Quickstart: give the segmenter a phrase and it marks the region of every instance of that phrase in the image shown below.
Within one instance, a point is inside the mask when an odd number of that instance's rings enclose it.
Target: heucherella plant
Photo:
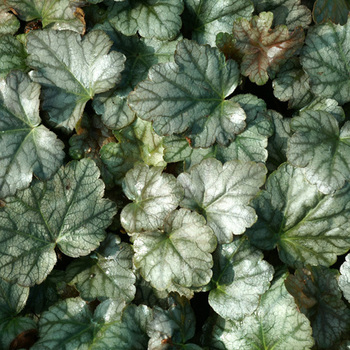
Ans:
[[[0,0],[0,349],[67,350],[350,350],[350,33],[350,0],[32,0]]]

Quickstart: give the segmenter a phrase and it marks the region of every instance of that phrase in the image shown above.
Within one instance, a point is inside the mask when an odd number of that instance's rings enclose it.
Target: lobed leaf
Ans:
[[[346,180],[350,180],[349,174],[350,166],[350,123],[346,122],[340,131],[336,118],[330,113],[318,110],[305,110],[300,113],[300,116],[292,119],[291,126],[295,132],[289,141],[287,156],[289,162],[295,166],[303,168],[303,172],[309,182],[316,185],[319,191],[325,194],[329,194],[343,187]]]
[[[185,293],[180,291],[183,288],[190,289],[199,288],[207,284],[210,280],[212,273],[211,268],[213,264],[213,260],[211,254],[216,248],[216,239],[211,229],[205,225],[205,221],[203,217],[198,214],[185,209],[180,209],[179,211],[175,211],[168,216],[166,220],[162,231],[149,231],[137,234],[135,237],[133,246],[135,251],[134,260],[135,267],[139,269],[141,274],[145,280],[150,282],[152,286],[159,290],[177,291],[180,295]]]
[[[105,229],[111,222],[116,212],[114,203],[106,199],[102,199],[104,188],[103,182],[98,179],[100,174],[93,160],[84,159],[79,162],[75,161],[60,169],[53,179],[46,182],[35,181],[28,190],[19,191],[15,197],[9,197],[5,206],[0,209],[0,273],[1,277],[18,283],[25,286],[31,286],[44,280],[53,268],[57,259],[54,250],[56,246],[65,254],[72,257],[84,256],[88,254],[99,245],[105,235]]]
[[[44,180],[48,180],[58,169],[64,159],[63,143],[57,139],[56,135],[44,126],[40,125],[41,121],[39,114],[39,105],[40,85],[35,83],[31,82],[27,75],[21,72],[13,72],[4,80],[0,81],[0,147],[2,150],[0,157],[0,199],[14,194],[18,190],[28,187],[32,179],[33,173],[38,177]]]
[[[255,225],[246,232],[252,243],[261,249],[272,249],[277,246],[281,260],[288,265],[295,266],[303,264],[331,266],[335,261],[337,256],[345,253],[350,247],[348,219],[350,213],[349,208],[350,188],[348,184],[343,188],[331,195],[322,195],[315,186],[306,181],[302,171],[285,163],[269,176],[266,185],[266,189],[259,194],[253,204],[258,216],[258,220]]]
[[[30,55],[27,62],[29,66],[36,69],[29,74],[33,80],[42,84],[44,97],[43,108],[49,112],[50,120],[58,126],[72,130],[81,116],[86,103],[96,94],[110,90],[121,78],[121,72],[124,68],[125,57],[120,53],[114,51],[109,53],[112,43],[107,35],[101,31],[91,31],[82,40],[80,35],[69,31],[56,31],[44,30],[29,33],[27,39],[27,50]]]
[[[193,147],[208,147],[216,141],[227,146],[234,138],[234,135],[242,131],[245,126],[245,113],[237,103],[224,99],[233,92],[239,82],[239,72],[236,62],[230,60],[226,62],[224,57],[217,49],[206,46],[201,46],[192,41],[184,40],[179,42],[175,55],[175,63],[158,64],[152,67],[149,72],[148,79],[140,83],[135,90],[129,96],[129,105],[142,119],[153,121],[153,126],[156,132],[161,135],[168,135],[184,133],[191,139]]]
[[[316,23],[321,23],[325,22],[329,20],[335,23],[343,25],[347,22],[350,9],[350,3],[346,0],[316,0],[314,4],[313,11],[313,18]]]
[[[297,28],[291,34],[287,27],[283,25],[276,26],[274,29],[271,29],[273,18],[272,12],[261,12],[258,16],[254,16],[251,21],[244,19],[239,19],[234,22],[233,31],[233,35],[235,39],[235,46],[239,51],[243,57],[240,69],[242,74],[258,85],[263,85],[268,81],[269,77],[273,78],[276,72],[282,64],[286,62],[288,58],[292,57],[302,46],[304,42],[304,34],[302,28]]]
[[[185,190],[185,196],[181,203],[181,206],[197,211],[204,215],[208,224],[213,230],[220,244],[232,242],[233,235],[240,235],[256,221],[257,217],[253,208],[249,206],[249,202],[257,193],[265,181],[266,169],[264,165],[251,162],[230,161],[222,165],[221,162],[213,158],[204,159],[200,164],[193,166],[189,173],[182,173],[178,176],[178,180]]]

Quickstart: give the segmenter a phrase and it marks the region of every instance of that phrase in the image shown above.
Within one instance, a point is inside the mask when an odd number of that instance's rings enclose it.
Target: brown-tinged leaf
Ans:
[[[264,85],[271,76],[272,79],[279,68],[287,59],[291,57],[302,47],[304,40],[304,33],[302,28],[298,28],[290,33],[286,25],[279,25],[275,28],[271,29],[274,15],[270,12],[261,12],[258,16],[254,16],[251,21],[242,18],[235,21],[233,28],[233,34],[235,41],[235,47],[243,56],[241,67],[241,72],[244,76],[248,76],[250,80],[258,85]]]

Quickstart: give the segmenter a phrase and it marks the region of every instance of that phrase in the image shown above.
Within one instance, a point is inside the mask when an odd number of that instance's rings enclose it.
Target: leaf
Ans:
[[[211,254],[216,248],[216,239],[214,234],[210,228],[206,226],[203,217],[198,214],[181,208],[179,211],[175,211],[166,218],[163,231],[149,231],[142,233],[136,235],[134,241],[134,266],[139,269],[141,274],[145,280],[150,282],[152,286],[158,290],[178,291],[181,294],[179,287],[191,288],[198,288],[207,284],[210,280],[212,273],[211,268],[213,264],[213,260]]]
[[[346,122],[340,130],[337,121],[333,115],[327,112],[321,111],[306,110],[301,112],[299,117],[292,118],[291,127],[295,132],[289,141],[287,156],[289,162],[295,166],[303,168],[303,172],[309,182],[316,185],[319,191],[325,194],[329,194],[343,187],[346,180],[350,180],[349,172],[350,166],[350,158],[348,155],[350,151],[350,123]]]
[[[123,190],[127,197],[134,202],[125,206],[121,213],[121,222],[126,231],[131,234],[145,230],[153,230],[163,226],[163,222],[167,215],[177,207],[183,197],[183,191],[181,187],[176,181],[175,177],[170,174],[162,173],[162,167],[150,167],[145,164],[137,163],[133,169],[129,170],[125,177],[123,184]]]
[[[116,322],[120,323],[122,310],[125,304],[119,304],[114,301],[107,300],[98,305],[94,313],[90,309],[88,304],[80,298],[71,298],[60,301],[47,311],[42,314],[39,321],[39,332],[40,338],[31,349],[35,350],[59,348],[65,350],[76,348],[82,349],[94,348],[88,346],[93,343],[96,335],[102,327],[107,327],[111,322]]]
[[[202,214],[206,218],[208,226],[212,228],[220,244],[232,242],[233,235],[240,235],[257,220],[254,209],[249,206],[249,202],[257,193],[265,181],[266,169],[263,164],[259,164],[251,162],[230,161],[222,165],[220,161],[212,158],[203,160],[200,164],[192,167],[190,173],[182,173],[178,176],[178,180],[185,190],[185,196],[181,203],[181,206],[197,211]]]
[[[171,306],[168,310],[164,310],[158,307],[154,307],[154,317],[148,329],[148,333],[151,338],[148,345],[148,349],[151,350],[169,349],[169,346],[174,345],[177,349],[180,345],[182,349],[188,349],[184,344],[193,337],[195,333],[195,324],[196,322],[195,315],[188,300],[184,297],[180,297],[176,294],[173,294],[171,298]]]
[[[147,306],[143,305],[138,306],[131,304],[123,310],[121,321],[114,322],[108,325],[98,334],[91,348],[93,350],[104,350],[108,349],[129,350],[143,350],[147,348],[149,338],[147,332],[152,316],[151,311]]]
[[[313,9],[313,18],[316,23],[321,23],[325,22],[329,20],[335,23],[343,25],[347,22],[350,9],[350,4],[348,0],[316,0]]]
[[[238,104],[225,98],[233,92],[239,82],[239,74],[237,63],[231,60],[225,62],[224,56],[217,49],[206,46],[200,46],[192,41],[184,40],[179,42],[175,55],[175,63],[158,64],[152,67],[149,72],[148,79],[140,83],[135,90],[129,96],[129,105],[142,119],[153,121],[153,126],[156,132],[161,135],[169,135],[183,133],[191,138],[193,147],[208,147],[216,141],[227,146],[234,137],[234,134],[241,132],[245,126],[245,113]]]
[[[41,121],[39,114],[39,102],[40,88],[39,84],[31,82],[26,74],[19,72],[13,72],[4,80],[0,81],[0,147],[2,150],[0,157],[0,198],[4,198],[15,193],[17,190],[27,188],[32,180],[33,173],[38,177],[44,180],[49,179],[58,169],[64,159],[63,143],[57,139],[56,135],[44,126],[40,125]]]
[[[127,0],[126,1],[114,3],[109,10],[109,22],[119,31],[128,36],[138,33],[141,37],[154,38],[161,40],[169,40],[173,39],[179,34],[182,23],[180,16],[183,10],[183,1],[161,0]]]
[[[114,203],[106,199],[102,199],[104,188],[103,182],[98,179],[100,174],[96,165],[92,160],[84,159],[79,162],[75,161],[69,163],[65,168],[61,168],[51,181],[45,182],[35,181],[29,189],[18,192],[16,197],[9,197],[5,207],[0,210],[0,274],[2,278],[11,280],[25,286],[29,286],[41,283],[47,276],[55,264],[57,259],[54,249],[56,245],[65,254],[72,257],[84,256],[88,254],[99,245],[105,235],[105,229],[111,222],[116,212]]]
[[[4,35],[0,37],[0,78],[4,78],[13,70],[18,70],[27,71],[28,69],[25,61],[27,54],[24,47],[22,43],[20,42],[14,37],[10,35]]]
[[[36,328],[35,322],[29,318],[23,317],[16,317],[25,306],[29,293],[29,287],[22,287],[16,284],[7,282],[4,280],[0,279],[0,346],[4,349],[8,349],[11,342],[17,335],[23,331],[34,328]]]
[[[247,231],[248,236],[253,244],[264,250],[272,249],[277,246],[280,258],[283,262],[291,266],[297,266],[301,264],[321,265],[328,266],[332,265],[336,260],[337,255],[344,254],[350,247],[349,228],[348,228],[350,185],[347,184],[344,188],[331,195],[322,195],[315,186],[306,181],[301,170],[285,163],[269,176],[265,186],[266,190],[262,191],[254,201],[253,205],[258,216],[258,220],[252,228]]]
[[[306,28],[311,22],[311,12],[304,3],[304,1],[302,6],[300,0],[253,0],[257,14],[263,11],[269,11],[273,13],[274,17],[274,26],[282,24],[286,24],[289,30],[293,30],[297,27],[302,26],[300,27]]]
[[[310,350],[314,342],[311,336],[311,329],[310,324],[306,317],[297,311],[293,298],[287,291],[284,285],[284,281],[285,275],[281,275],[274,283],[266,293],[261,298],[259,307],[253,315],[245,317],[241,322],[226,320],[219,317],[213,331],[210,349],[232,349],[249,350],[253,349],[280,350],[288,350],[301,349]]]
[[[186,10],[184,25],[189,27],[188,31],[192,32],[192,39],[197,41],[200,44],[208,44],[212,46],[215,46],[216,35],[220,32],[227,32],[231,31],[233,22],[237,19],[241,17],[250,19],[253,11],[253,7],[251,1],[233,0],[229,2],[222,0],[217,1],[205,0],[185,0]]]
[[[168,162],[184,162],[184,170],[190,170],[191,167],[199,163],[204,159],[214,157],[224,163],[227,161],[236,159],[243,161],[247,161],[266,162],[267,154],[266,148],[267,144],[267,139],[273,132],[273,126],[271,120],[265,116],[266,106],[264,101],[250,94],[235,95],[232,100],[240,105],[246,113],[247,119],[246,118],[247,126],[243,132],[236,136],[233,142],[229,146],[225,147],[219,144],[215,144],[208,148],[192,148],[187,139],[182,137],[176,136],[165,137],[163,142],[164,146],[164,159]]]
[[[108,171],[113,175],[114,181],[116,184],[120,184],[128,170],[132,169],[136,162],[141,161],[148,165],[164,167],[166,164],[163,159],[163,138],[154,133],[150,122],[144,121],[139,118],[137,118],[133,124],[119,131],[114,131],[114,134],[118,141],[118,143],[110,143],[102,147],[100,153],[102,162],[106,165]]]
[[[350,101],[350,81],[348,78],[350,71],[349,67],[350,59],[348,54],[349,50],[347,39],[350,31],[350,26],[349,22],[342,26],[327,22],[326,24],[314,26],[310,31],[309,29],[301,55],[301,61],[303,68],[310,77],[310,83],[312,91],[316,96],[323,97],[328,97],[337,100],[340,105]]]
[[[121,72],[124,68],[125,56],[115,51],[108,53],[112,44],[107,35],[100,31],[92,31],[81,39],[81,35],[68,31],[51,31],[46,30],[28,33],[27,49],[29,53],[28,65],[37,70],[30,72],[31,78],[44,86],[44,99],[43,108],[49,112],[50,120],[60,127],[72,130],[81,116],[86,103],[96,94],[104,92],[112,88],[121,78]]]
[[[236,41],[235,46],[243,56],[240,69],[242,74],[258,85],[263,85],[268,81],[269,77],[273,78],[279,67],[283,64],[299,50],[303,44],[304,40],[304,34],[301,28],[295,29],[293,33],[289,32],[287,27],[283,25],[279,25],[272,29],[273,15],[271,12],[261,12],[258,16],[254,16],[251,21],[244,19],[239,19],[234,22],[233,29],[233,34]]]
[[[85,31],[85,24],[84,17],[78,17],[79,10],[77,7],[77,2],[68,0],[62,0],[58,1],[54,0],[38,0],[29,2],[25,0],[6,0],[6,5],[14,10],[21,20],[28,22],[34,20],[40,20],[44,28],[52,23],[51,29],[64,30],[70,30],[75,31],[83,35]]]
[[[4,4],[4,0],[0,0],[0,36],[9,34],[11,35],[15,34],[18,30],[20,26],[20,24],[17,18],[11,13],[7,12],[8,10],[7,6]]]
[[[288,101],[288,108],[292,108],[296,109],[301,108],[310,103],[314,96],[310,89],[309,78],[307,74],[303,71],[298,59],[293,57],[285,63],[286,64],[281,67],[276,77],[273,81],[274,96],[282,101]]]
[[[269,283],[272,279],[274,271],[272,266],[263,260],[263,254],[259,251],[250,245],[249,241],[244,237],[240,237],[228,244],[220,245],[214,254],[214,263],[212,283],[213,286],[209,295],[209,303],[216,313],[226,319],[230,319],[239,320],[253,313],[258,306],[260,297],[269,287]]]
[[[310,319],[313,330],[313,336],[319,349],[330,348],[340,339],[342,334],[348,334],[350,327],[350,311],[341,299],[341,293],[337,284],[338,271],[329,269],[322,266],[314,266],[309,268],[297,269],[294,275],[290,275],[286,280],[286,289],[293,295],[300,310]]]
[[[101,244],[105,247],[100,247],[98,253],[94,253],[90,257],[82,258],[72,262],[67,269],[68,280],[71,285],[75,285],[81,296],[84,300],[92,301],[97,298],[102,301],[108,299],[114,299],[128,303],[134,299],[135,293],[135,288],[134,284],[136,280],[134,273],[132,271],[132,260],[133,252],[131,246],[125,243],[120,243],[120,239],[115,238],[117,236],[109,235],[104,243]]]
[[[339,281],[339,286],[343,293],[345,298],[349,301],[350,301],[350,255],[348,254],[344,263],[341,265],[340,270],[341,276],[340,274]]]
[[[287,161],[287,148],[288,142],[292,134],[290,126],[290,119],[283,118],[283,116],[275,111],[271,110],[268,113],[272,120],[274,125],[274,133],[269,140],[267,148],[268,152],[268,157],[267,166],[270,171],[273,171],[277,169],[279,165]]]

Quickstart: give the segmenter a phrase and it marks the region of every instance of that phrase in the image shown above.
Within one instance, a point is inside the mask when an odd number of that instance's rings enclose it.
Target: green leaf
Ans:
[[[273,13],[274,17],[274,26],[282,24],[286,24],[289,30],[293,30],[299,26],[304,28],[308,26],[311,22],[311,11],[305,5],[301,5],[301,0],[253,0],[257,14],[263,11],[269,11]]]
[[[253,315],[245,317],[242,321],[230,321],[219,317],[213,331],[210,349],[232,349],[249,350],[254,349],[277,350],[292,350],[299,349],[310,350],[314,342],[311,336],[311,329],[310,324],[306,317],[298,311],[294,302],[293,298],[287,291],[284,285],[284,279],[286,276],[282,275],[261,298],[259,307]]]
[[[69,163],[65,168],[61,168],[52,180],[45,183],[37,181],[28,189],[17,192],[16,197],[9,197],[5,206],[0,211],[0,277],[28,286],[41,283],[45,279],[56,263],[56,255],[54,250],[56,245],[65,254],[72,257],[87,255],[98,246],[105,236],[105,229],[111,222],[116,212],[114,203],[102,198],[104,189],[103,181],[99,180],[100,173],[94,162],[88,159],[84,159],[79,162],[75,161]]]
[[[301,112],[299,117],[292,118],[291,127],[295,132],[289,141],[287,156],[289,162],[295,166],[303,168],[303,172],[309,182],[316,185],[319,191],[325,194],[329,194],[343,187],[346,180],[350,180],[349,172],[350,168],[350,122],[346,122],[340,130],[336,119],[332,114],[322,111],[307,110]]]
[[[11,35],[0,36],[0,78],[4,78],[13,70],[18,70],[27,71],[28,69],[25,61],[27,56],[27,54],[23,45],[21,42]]]
[[[15,10],[21,20],[28,22],[34,20],[40,20],[43,27],[45,27],[51,24],[50,28],[60,30],[70,30],[75,31],[83,35],[85,31],[85,24],[84,17],[79,15],[79,11],[77,8],[77,2],[66,0],[62,0],[58,1],[54,0],[37,0],[33,1],[19,0],[6,0],[6,6]]]
[[[298,59],[294,57],[289,60],[280,69],[276,77],[273,81],[274,96],[283,102],[288,101],[288,108],[292,108],[297,109],[303,107],[309,103],[314,97],[311,91],[309,82],[309,78],[307,74],[303,71]]]
[[[7,12],[8,11],[8,7],[4,4],[4,0],[0,0],[0,36],[8,34],[12,35],[16,33],[18,30],[20,26],[19,20],[11,13]]]
[[[337,270],[332,270],[322,266],[308,267],[310,268],[297,269],[294,275],[288,276],[285,283],[288,291],[293,295],[300,310],[310,319],[313,330],[313,336],[317,344],[320,349],[330,349],[341,337],[341,335],[346,335],[350,329],[350,311],[342,300],[337,280],[339,274]]]
[[[306,181],[302,171],[287,164],[283,164],[273,173],[269,177],[266,184],[266,189],[260,193],[253,203],[258,216],[258,221],[247,233],[252,243],[261,249],[272,249],[277,246],[281,260],[290,266],[297,266],[301,263],[306,264],[330,266],[336,261],[336,256],[346,253],[350,246],[348,221],[350,217],[349,201],[350,197],[350,185],[348,184],[342,189],[331,195],[322,195],[315,186]]]
[[[16,317],[20,311],[24,308],[29,294],[29,287],[22,287],[14,283],[10,283],[0,279],[0,345],[2,349],[8,349],[12,340],[23,331],[36,328],[36,325],[34,321],[28,318],[22,317]]]
[[[96,336],[103,327],[107,327],[114,322],[120,324],[122,311],[125,305],[124,303],[119,304],[115,301],[107,300],[98,305],[94,313],[90,309],[88,304],[80,298],[70,298],[61,301],[53,306],[47,311],[42,314],[39,321],[39,334],[40,338],[31,349],[35,350],[48,349],[55,349],[69,350],[74,348],[82,350],[94,349],[93,344]]]
[[[313,9],[313,18],[316,23],[321,23],[325,22],[329,20],[335,23],[339,23],[339,24],[343,25],[347,22],[350,9],[350,4],[348,0],[316,0]]]
[[[131,304],[124,309],[121,320],[109,324],[97,334],[93,343],[89,349],[94,350],[104,350],[108,349],[125,350],[143,350],[147,348],[149,338],[147,332],[152,316],[151,311],[147,306],[143,305],[138,306]]]
[[[214,234],[210,228],[206,226],[204,218],[198,214],[185,209],[180,209],[179,211],[175,211],[167,217],[162,231],[149,231],[137,234],[134,241],[134,263],[136,268],[140,269],[141,274],[145,280],[150,282],[152,286],[159,290],[178,291],[181,295],[181,287],[190,288],[199,288],[205,285],[209,282],[212,275],[211,268],[213,264],[213,260],[211,254],[216,248],[216,239]]]
[[[337,100],[340,105],[350,101],[350,81],[348,77],[350,73],[350,57],[349,52],[350,48],[348,44],[347,38],[350,32],[350,23],[348,22],[343,26],[338,25],[328,22],[322,25],[318,25],[309,30],[305,42],[301,55],[301,61],[303,68],[310,77],[310,83],[312,91],[316,96],[323,97],[329,97]]]
[[[231,32],[233,21],[241,17],[250,19],[253,11],[253,7],[251,1],[232,0],[228,2],[224,0],[213,1],[209,0],[185,0],[186,9],[187,11],[185,19],[185,26],[189,26],[189,29],[192,33],[192,39],[201,44],[210,44],[211,46],[215,46],[216,35],[220,32]]]
[[[27,188],[32,180],[33,173],[38,177],[44,180],[49,179],[58,169],[64,159],[63,143],[57,139],[56,135],[44,126],[40,125],[41,121],[39,114],[39,106],[40,84],[32,83],[26,74],[19,72],[13,72],[4,80],[0,81],[0,148],[2,151],[0,157],[0,199],[14,194],[17,190]]]
[[[303,30],[299,27],[294,30],[291,34],[285,25],[279,25],[272,29],[273,15],[271,12],[261,12],[258,16],[254,16],[251,21],[244,19],[239,19],[234,22],[233,29],[233,34],[236,41],[235,46],[239,51],[243,57],[240,69],[242,74],[258,85],[263,85],[268,81],[269,77],[273,78],[280,66],[286,62],[288,58],[292,57],[302,46],[304,42],[304,35]]]
[[[216,144],[208,148],[192,148],[187,139],[182,137],[176,136],[165,137],[163,142],[164,148],[164,159],[168,162],[184,162],[184,170],[188,170],[194,165],[199,164],[203,159],[214,157],[223,163],[227,161],[237,159],[243,161],[248,161],[265,162],[268,154],[266,150],[267,142],[267,138],[273,134],[273,126],[271,120],[265,115],[266,105],[264,101],[250,94],[234,96],[232,100],[240,104],[247,116],[247,127],[243,132],[236,136],[229,146],[225,147],[219,144]]]
[[[179,34],[182,24],[180,16],[183,10],[183,1],[181,0],[176,1],[168,0],[126,0],[126,1],[114,3],[109,11],[109,22],[119,31],[128,36],[138,33],[141,37],[154,38],[161,40],[169,40],[173,39]]]
[[[184,297],[180,297],[175,294],[173,294],[170,301],[171,306],[168,310],[164,310],[158,307],[153,308],[154,317],[149,326],[148,333],[151,338],[148,345],[148,350],[154,350],[169,349],[169,344],[173,345],[175,350],[179,347],[182,349],[192,349],[185,346],[185,343],[194,336],[196,322],[195,315],[191,307],[189,300]]]
[[[129,105],[137,113],[140,118],[153,121],[153,127],[158,134],[165,135],[184,133],[191,139],[193,147],[208,147],[216,141],[227,146],[234,138],[234,134],[242,132],[245,126],[245,113],[237,103],[224,99],[233,92],[239,83],[239,73],[237,63],[231,60],[226,62],[224,55],[220,53],[218,49],[207,46],[201,46],[192,41],[184,40],[177,45],[174,63],[159,64],[152,67],[149,72],[148,79],[140,83],[135,90],[129,96]]]
[[[271,110],[268,113],[272,120],[274,125],[274,134],[270,139],[267,147],[268,153],[268,157],[267,166],[270,171],[273,171],[277,169],[279,165],[287,161],[287,148],[288,142],[292,134],[290,126],[290,119],[283,118],[283,116],[275,111]]]
[[[86,103],[96,94],[104,92],[112,88],[121,78],[121,72],[124,68],[125,57],[120,53],[114,51],[109,53],[112,43],[107,34],[100,31],[92,31],[81,39],[81,35],[68,31],[53,31],[45,30],[32,32],[28,34],[27,49],[29,53],[28,64],[36,70],[30,73],[31,78],[43,86],[44,99],[43,108],[49,112],[50,120],[61,127],[72,130],[81,116]]]
[[[106,240],[99,249],[99,253],[95,253],[91,256],[74,261],[67,269],[67,274],[71,285],[75,285],[81,296],[84,300],[92,301],[97,298],[98,300],[114,299],[128,303],[134,299],[135,293],[135,288],[134,284],[136,280],[134,273],[132,271],[132,260],[133,252],[131,246],[126,243],[120,243],[120,239],[113,235],[109,235]]]
[[[149,167],[147,164],[137,163],[134,168],[128,171],[123,182],[123,189],[127,197],[134,202],[125,206],[121,213],[121,222],[126,231],[131,234],[145,230],[153,230],[162,227],[164,220],[170,212],[176,209],[183,197],[183,191],[173,175],[162,172],[162,167]]]
[[[183,173],[178,176],[178,180],[185,190],[185,196],[181,204],[181,206],[197,211],[205,216],[208,225],[212,228],[216,235],[220,244],[232,242],[233,235],[240,235],[256,221],[257,217],[253,208],[249,206],[250,201],[257,193],[265,181],[266,169],[264,165],[251,162],[230,161],[222,165],[221,162],[213,158],[203,160],[200,164],[192,167],[190,173]]]
[[[343,293],[345,298],[349,301],[350,301],[350,254],[348,254],[344,263],[341,265],[340,270],[341,276],[340,274],[339,281],[339,286]]]
[[[226,319],[230,319],[239,320],[253,313],[258,306],[261,295],[268,289],[273,276],[274,271],[272,266],[263,260],[263,254],[255,248],[251,246],[246,237],[241,237],[235,239],[232,243],[220,245],[214,254],[214,263],[212,283],[213,287],[210,292],[209,297],[209,303],[216,313]]]
[[[110,143],[102,147],[100,154],[101,155],[101,159],[106,166],[108,171],[112,174],[116,184],[121,184],[122,181],[127,171],[133,168],[133,167],[136,162],[141,161],[150,166],[159,166],[164,167],[166,164],[163,159],[163,138],[154,133],[151,123],[137,118],[133,124],[119,131],[115,131],[114,134],[118,141],[118,143]]]

